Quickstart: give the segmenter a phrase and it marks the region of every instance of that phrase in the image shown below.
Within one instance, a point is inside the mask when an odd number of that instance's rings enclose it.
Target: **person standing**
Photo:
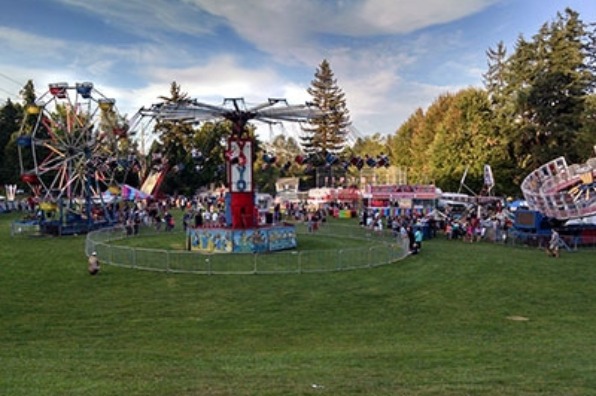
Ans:
[[[406,228],[407,236],[408,238],[409,250],[411,254],[417,254],[418,251],[417,246],[415,240],[415,234],[413,229],[411,225],[408,225]]]
[[[547,250],[547,255],[558,258],[559,256],[560,237],[559,233],[555,230],[553,228],[551,235],[551,236]]]
[[[100,269],[100,263],[96,253],[95,251],[89,256],[88,261],[88,270],[89,274],[93,276],[99,273]]]
[[[415,243],[417,252],[418,252],[421,250],[421,246],[423,239],[423,233],[420,227],[417,227],[417,228],[414,234]]]

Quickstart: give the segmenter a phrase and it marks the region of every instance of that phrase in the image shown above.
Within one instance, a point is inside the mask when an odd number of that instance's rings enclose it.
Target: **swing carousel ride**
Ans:
[[[115,197],[119,196],[121,186],[140,166],[129,144],[126,121],[118,114],[114,100],[106,97],[94,88],[91,82],[71,84],[63,83],[50,84],[48,91],[27,107],[17,141],[21,178],[29,187],[33,198],[39,208],[37,219],[42,233],[58,235],[76,234],[113,224],[115,220]]]
[[[196,100],[187,100],[175,103],[160,103],[139,110],[137,118],[148,117],[157,121],[164,121],[197,124],[207,121],[225,120],[231,123],[232,132],[227,141],[225,156],[228,192],[225,199],[225,223],[220,228],[193,228],[187,230],[187,249],[192,250],[225,253],[240,253],[273,251],[293,248],[297,246],[295,228],[288,224],[274,224],[260,225],[258,219],[258,209],[255,204],[255,187],[253,181],[254,140],[250,135],[247,126],[252,120],[271,125],[286,122],[305,122],[324,114],[315,107],[308,104],[302,105],[289,105],[285,99],[271,99],[256,105],[249,105],[241,98],[228,98],[220,106],[203,103]]]

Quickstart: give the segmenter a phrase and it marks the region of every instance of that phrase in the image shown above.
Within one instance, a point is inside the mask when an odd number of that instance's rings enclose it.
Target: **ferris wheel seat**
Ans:
[[[39,205],[41,210],[46,211],[44,212],[56,211],[57,209],[57,204],[52,202],[41,202]]]
[[[113,134],[116,136],[121,137],[125,137],[127,133],[127,132],[126,128],[121,128],[122,127],[118,128],[113,128]]]
[[[267,153],[263,155],[263,161],[267,164],[273,164],[275,163],[277,159],[276,156],[268,153]]]
[[[101,110],[104,111],[108,111],[112,109],[115,103],[115,100],[113,99],[99,99],[98,101],[98,105]]]
[[[26,108],[26,112],[30,115],[37,115],[40,113],[41,109],[41,107],[37,105],[33,104],[29,104]]]
[[[30,147],[32,143],[32,139],[31,136],[27,135],[22,135],[24,136],[19,136],[17,139],[17,145],[21,147]]]
[[[328,165],[332,165],[338,162],[339,160],[340,159],[336,156],[330,153],[327,153],[325,160]]]
[[[91,93],[93,88],[93,84],[90,82],[86,82],[82,83],[77,83],[76,86],[76,90],[79,95],[85,99],[87,99],[91,98]]]
[[[363,168],[364,164],[364,160],[360,157],[352,157],[350,161],[351,165],[354,165],[357,169],[361,170]]]
[[[22,181],[28,184],[35,185],[40,184],[40,181],[37,175],[32,173],[25,173],[20,175],[20,177]]]
[[[67,93],[68,85],[67,83],[52,83],[54,84],[49,84],[49,90],[50,94],[58,98],[63,99],[67,97]]]

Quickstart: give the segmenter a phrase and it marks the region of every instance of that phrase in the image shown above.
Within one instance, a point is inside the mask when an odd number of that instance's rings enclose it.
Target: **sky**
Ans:
[[[216,0],[0,0],[0,104],[8,99],[19,101],[19,91],[28,80],[32,80],[39,96],[47,91],[49,83],[90,81],[103,95],[115,99],[119,113],[131,117],[143,106],[149,106],[168,94],[173,81],[179,83],[182,91],[201,102],[218,105],[226,98],[244,98],[247,103],[258,104],[270,98],[286,98],[290,104],[301,104],[312,99],[307,91],[321,62],[327,60],[346,98],[355,137],[376,133],[393,134],[417,108],[427,109],[439,95],[469,87],[482,87],[482,75],[487,69],[486,51],[502,41],[511,54],[518,37],[532,38],[543,24],[554,20],[567,6],[578,12],[585,23],[596,22],[596,0]]]

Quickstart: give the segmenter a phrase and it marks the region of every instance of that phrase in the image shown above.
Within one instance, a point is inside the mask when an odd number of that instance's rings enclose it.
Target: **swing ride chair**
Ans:
[[[114,200],[119,194],[121,185],[139,165],[133,153],[128,151],[125,142],[128,132],[127,124],[117,111],[114,100],[104,96],[89,81],[72,85],[65,83],[49,83],[49,89],[33,103],[28,105],[17,140],[21,180],[28,185],[32,196],[39,209],[35,216],[42,233],[58,235],[76,234],[115,224]]]
[[[271,125],[287,122],[305,122],[324,115],[321,111],[310,104],[298,105],[289,105],[285,99],[270,99],[260,104],[248,107],[243,98],[227,98],[221,106],[202,103],[194,99],[173,103],[161,103],[140,109],[136,118],[149,117],[159,122],[178,122],[196,125],[205,121],[228,120],[232,126],[232,135],[228,138],[225,158],[228,192],[225,201],[225,224],[221,227],[208,227],[188,228],[187,235],[187,249],[206,252],[227,253],[250,253],[274,251],[296,248],[297,244],[295,228],[289,223],[260,225],[258,210],[255,203],[255,188],[253,178],[253,168],[254,140],[247,131],[248,122],[255,121]]]

